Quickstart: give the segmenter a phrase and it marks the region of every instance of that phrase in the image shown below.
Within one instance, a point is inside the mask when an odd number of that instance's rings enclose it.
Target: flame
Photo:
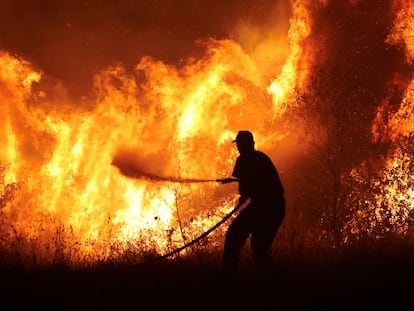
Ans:
[[[3,200],[7,197],[1,211],[3,219],[2,229],[4,249],[11,249],[20,253],[25,262],[36,252],[36,264],[49,264],[56,253],[76,266],[105,260],[119,256],[133,245],[143,257],[147,253],[163,253],[216,223],[219,218],[235,206],[237,195],[237,188],[214,183],[196,184],[170,183],[138,178],[126,178],[118,168],[111,164],[116,157],[158,176],[176,176],[191,179],[229,177],[238,151],[231,142],[240,128],[248,128],[256,133],[257,144],[265,149],[267,143],[261,133],[264,120],[274,120],[273,114],[269,118],[268,109],[272,104],[266,92],[275,88],[266,84],[256,61],[235,41],[228,39],[218,40],[209,38],[196,42],[207,51],[201,59],[190,59],[181,67],[166,64],[149,56],[142,58],[130,74],[122,64],[116,64],[97,73],[94,78],[93,95],[83,103],[74,103],[64,98],[53,99],[41,85],[43,73],[35,70],[29,62],[4,52],[0,54],[0,93],[3,109],[0,131],[2,176],[1,191]],[[282,74],[285,88],[293,87],[300,52],[299,39],[291,39],[291,52]],[[292,20],[291,38],[307,34],[297,34],[299,23],[305,28],[301,14]],[[145,77],[143,82],[138,84],[137,76]],[[282,114],[275,106],[274,114]],[[278,98],[282,100],[285,96],[278,93]]]
[[[395,87],[404,91],[402,100],[397,110],[393,113],[392,94],[388,95],[377,109],[377,115],[372,127],[373,140],[377,142],[391,142],[393,147],[377,177],[370,180],[371,191],[376,194],[372,200],[362,200],[357,204],[361,207],[357,214],[344,226],[354,235],[359,235],[363,232],[371,233],[379,239],[388,232],[395,232],[402,235],[406,234],[410,228],[410,218],[414,210],[414,179],[412,173],[412,165],[413,151],[411,147],[412,142],[411,138],[414,132],[413,106],[414,96],[414,80],[403,81],[397,74],[391,84]],[[400,45],[404,47],[407,63],[412,64],[413,60],[414,42],[413,38],[414,34],[414,6],[408,1],[402,1],[391,32],[388,36],[386,42],[391,45]],[[365,184],[359,170],[353,170],[350,174],[357,185]],[[361,171],[365,170],[363,162]]]
[[[281,72],[276,78],[272,80],[270,84],[267,88],[268,93],[272,96],[273,106],[274,104],[273,110],[276,116],[279,113],[283,113],[285,109],[283,102],[287,100],[292,100],[294,94],[295,96],[293,87],[299,88],[303,87],[304,82],[309,73],[309,69],[306,65],[311,63],[311,61],[306,53],[306,51],[302,46],[303,42],[307,39],[311,32],[312,26],[312,20],[309,8],[310,4],[306,1],[293,1],[292,4],[294,13],[291,19],[291,26],[288,33],[288,38],[291,48],[291,52],[283,66]],[[318,4],[324,5],[324,1],[319,1]]]

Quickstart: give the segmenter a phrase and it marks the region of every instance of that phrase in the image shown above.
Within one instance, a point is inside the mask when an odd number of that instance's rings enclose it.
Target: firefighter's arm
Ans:
[[[249,186],[248,185],[248,181],[242,178],[243,179],[239,179],[238,189],[239,191],[240,196],[239,199],[239,203],[243,204],[250,196]]]

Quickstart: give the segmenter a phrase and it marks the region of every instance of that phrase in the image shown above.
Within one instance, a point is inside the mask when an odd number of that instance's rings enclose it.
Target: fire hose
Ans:
[[[235,207],[223,218],[213,226],[202,234],[197,237],[189,242],[178,248],[168,253],[152,259],[148,261],[146,261],[146,263],[158,261],[174,255],[187,248],[193,245],[205,237],[216,229],[230,218],[243,204],[244,203],[238,203],[236,207]],[[223,183],[227,183],[231,182],[238,181],[238,179],[231,178],[227,178],[225,179],[216,179],[215,181]]]

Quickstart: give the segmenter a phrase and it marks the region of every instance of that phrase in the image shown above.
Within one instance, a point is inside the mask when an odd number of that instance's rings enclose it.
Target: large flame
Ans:
[[[1,161],[2,225],[3,247],[21,253],[24,262],[36,253],[36,264],[47,264],[58,254],[75,265],[95,262],[119,255],[128,247],[135,245],[141,253],[150,252],[164,253],[174,245],[179,245],[215,223],[236,204],[237,187],[212,182],[187,184],[141,178],[127,178],[114,163],[121,163],[125,167],[139,168],[154,176],[174,176],[190,179],[212,179],[228,177],[231,172],[237,150],[231,142],[240,128],[254,131],[257,145],[264,149],[268,148],[263,132],[263,122],[274,120],[274,114],[282,114],[273,102],[281,101],[297,81],[297,59],[300,55],[300,39],[291,40],[291,53],[281,74],[285,82],[277,87],[284,92],[275,92],[274,82],[267,83],[257,65],[258,59],[248,54],[237,41],[206,39],[197,43],[205,48],[205,54],[200,60],[190,59],[180,67],[166,64],[151,57],[143,57],[135,67],[135,72],[129,74],[122,64],[116,64],[94,75],[93,96],[82,103],[73,103],[63,97],[54,99],[41,87],[42,71],[34,69],[29,62],[3,51],[0,56],[0,96],[2,104],[1,127]],[[290,36],[306,36],[306,32],[297,32],[298,24],[307,23],[295,15]],[[274,81],[278,80],[278,72],[274,71]]]

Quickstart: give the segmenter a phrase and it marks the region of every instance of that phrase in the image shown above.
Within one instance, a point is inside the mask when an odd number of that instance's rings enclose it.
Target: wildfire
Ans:
[[[308,74],[307,62],[306,58],[307,56],[305,52],[302,48],[302,43],[309,35],[311,31],[312,21],[308,8],[309,4],[307,2],[293,1],[295,15],[293,15],[290,28],[288,33],[288,37],[291,48],[291,52],[284,65],[282,71],[270,84],[267,88],[268,92],[272,95],[274,106],[273,110],[275,114],[282,113],[284,109],[282,103],[294,95],[291,90],[293,86],[302,87],[304,81]],[[300,62],[304,62],[301,65]]]
[[[411,220],[414,209],[414,185],[412,159],[414,153],[412,149],[413,121],[414,79],[405,83],[396,77],[392,83],[404,90],[403,99],[395,113],[391,102],[392,95],[386,98],[377,110],[377,117],[372,127],[373,141],[391,142],[393,147],[377,177],[372,179],[369,186],[375,194],[374,199],[370,200],[363,198],[358,204],[361,208],[358,212],[345,226],[353,234],[359,235],[363,232],[372,233],[379,238],[388,232],[396,232],[400,234],[406,234],[410,229]],[[392,31],[387,38],[387,43],[404,46],[406,58],[409,63],[413,63],[414,37],[414,8],[410,2],[403,2],[400,10],[395,20]],[[351,173],[356,184],[361,185],[365,183],[358,175],[358,171],[354,169]]]
[[[24,58],[13,55],[4,50],[0,52],[0,98],[2,110],[0,118],[0,246],[5,252],[18,253],[24,265],[47,265],[59,260],[78,266],[117,259],[133,248],[137,263],[149,255],[162,254],[182,245],[214,225],[236,205],[238,188],[233,184],[221,185],[214,180],[229,177],[238,153],[232,141],[239,129],[248,129],[255,133],[256,147],[287,158],[292,153],[305,154],[308,147],[303,143],[293,144],[304,137],[305,130],[294,124],[284,128],[284,117],[295,98],[295,90],[308,84],[315,56],[306,44],[314,29],[312,9],[327,7],[331,1],[292,1],[290,23],[286,37],[263,40],[258,50],[234,39],[203,38],[195,43],[205,51],[199,59],[189,57],[179,65],[171,65],[150,56],[140,58],[131,71],[121,63],[116,63],[94,74],[91,96],[74,103],[63,95],[56,98],[49,94],[54,85],[48,85],[47,75]],[[359,219],[364,212],[376,215],[369,228],[383,220],[388,205],[392,223],[404,224],[413,206],[413,180],[409,172],[412,155],[402,137],[411,137],[413,129],[412,109],[414,83],[410,80],[399,108],[392,107],[390,97],[383,99],[372,128],[374,140],[384,139],[402,147],[392,150],[385,162],[381,177],[368,179],[382,190],[373,198],[361,198],[357,207],[368,207],[358,211],[345,227],[353,233],[363,231]],[[404,45],[408,63],[413,61],[413,5],[403,1],[401,6],[394,4],[399,11],[387,44]],[[360,167],[351,169],[350,175],[356,184],[365,184]],[[127,177],[124,172],[135,169],[145,172]],[[283,144],[294,150],[275,150],[275,144]],[[240,38],[249,41],[248,27]],[[214,242],[222,244],[220,231]],[[350,5],[358,5],[359,1],[349,1]],[[402,201],[405,212],[400,213]],[[275,51],[275,41],[278,49],[285,52]]]
[[[118,155],[158,176],[176,176],[192,179],[229,177],[237,151],[231,143],[240,128],[248,128],[256,133],[258,146],[263,140],[260,133],[263,120],[268,118],[269,99],[266,95],[266,85],[254,59],[236,41],[206,39],[199,42],[206,50],[205,56],[198,60],[191,59],[182,67],[168,65],[150,57],[142,58],[131,75],[121,63],[105,69],[94,76],[94,95],[86,105],[67,102],[63,99],[49,100],[45,89],[35,95],[33,86],[41,80],[43,73],[33,69],[29,62],[4,52],[0,55],[2,116],[1,134],[2,202],[1,208],[3,244],[4,249],[13,249],[21,254],[24,262],[30,258],[31,250],[35,250],[37,264],[49,264],[53,254],[59,253],[65,259],[70,259],[74,266],[115,257],[133,244],[142,254],[154,252],[163,253],[216,223],[218,218],[234,207],[237,193],[236,188],[215,183],[187,184],[126,177],[111,163]],[[294,58],[299,57],[298,41],[291,41],[294,55],[289,57],[289,71],[283,70],[283,77],[290,79],[283,86],[285,93],[296,82]],[[145,81],[138,85],[135,74],[145,75]],[[292,25],[303,22],[299,16],[292,20]]]

